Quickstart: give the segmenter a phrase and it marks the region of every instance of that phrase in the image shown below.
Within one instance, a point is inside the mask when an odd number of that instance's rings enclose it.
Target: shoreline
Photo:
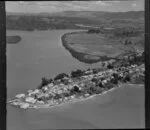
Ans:
[[[124,82],[120,79],[117,83],[110,79],[114,79],[114,74],[118,71],[118,76],[122,74],[126,71],[130,71],[130,73],[140,72],[141,73],[144,71],[143,66],[143,65],[138,66],[132,65],[134,66],[129,66],[129,67],[125,69],[123,66],[122,70],[123,68],[126,70],[119,71],[117,70],[119,69],[113,69],[115,70],[110,69],[104,71],[100,71],[95,74],[92,72],[91,71],[88,75],[88,76],[82,78],[84,79],[78,79],[79,81],[74,80],[76,79],[67,78],[67,79],[70,83],[69,82],[68,86],[62,83],[62,82],[54,84],[52,83],[47,83],[49,84],[43,86],[44,88],[39,89],[35,89],[33,92],[31,89],[30,93],[28,90],[28,94],[20,94],[16,95],[16,99],[8,101],[8,103],[9,103],[16,106],[20,106],[20,108],[25,108],[23,109],[30,108],[37,108],[35,109],[42,108],[50,108],[67,104],[72,103],[84,101],[92,98],[98,95],[102,95],[107,94],[107,93],[112,91],[125,85],[132,86],[134,85],[143,86],[144,83],[143,82],[137,84],[129,81],[128,80]],[[66,92],[72,93],[70,96],[66,96],[60,97],[55,98],[56,94],[61,94],[65,93]],[[103,78],[105,79],[100,83],[105,85],[103,86],[98,86],[92,82],[96,82],[96,79],[101,80],[101,78]],[[42,96],[43,97],[47,95],[45,94],[51,95],[50,99],[49,98],[41,99],[40,98]],[[101,88],[100,90],[96,89],[89,89],[92,87],[96,87],[96,86]],[[90,84],[90,88],[86,88],[89,86],[86,86],[86,81],[87,83],[87,84],[91,82],[92,84]],[[78,92],[83,92],[82,94],[77,95]],[[62,88],[58,85],[62,84],[63,85]],[[38,97],[38,92],[40,95],[42,95],[39,97]],[[63,91],[60,92],[60,91],[63,87]],[[41,90],[45,90],[46,88],[46,91],[45,92]],[[43,101],[42,102],[38,102],[38,99],[39,99],[39,101]],[[107,85],[107,81],[109,85],[108,87]],[[71,92],[75,91],[77,92],[73,93]],[[89,90],[91,91],[86,91],[86,89]],[[54,93],[54,96],[52,96],[53,94],[51,93]],[[81,77],[84,76],[86,75],[82,75]],[[95,80],[92,79],[95,77]],[[85,71],[86,73],[89,71]],[[142,81],[142,79],[138,79],[140,80]],[[111,82],[113,83],[111,86]],[[49,86],[53,86],[52,88]],[[52,101],[51,99],[52,97],[53,99]],[[93,83],[94,86],[92,86]],[[75,88],[74,87],[76,87],[76,91]],[[49,93],[44,93],[47,92]],[[113,78],[112,76],[113,74]]]
[[[84,28],[69,28],[65,29],[67,28],[63,29],[64,28],[60,29],[50,29],[40,30],[36,29],[30,30],[26,29],[28,30],[20,29],[5,29],[8,31],[16,31],[29,32],[40,31],[38,32],[49,31],[53,31],[66,30],[73,30],[77,31],[84,30],[88,30]]]
[[[49,104],[42,105],[37,107],[36,104],[31,107],[31,106],[28,108],[33,109],[31,108],[35,109],[44,108],[48,108],[61,107],[63,105],[68,105],[66,104],[70,105],[68,104],[73,103],[85,101],[93,98],[97,96],[101,96],[108,93],[109,92],[110,92],[116,89],[121,87],[121,85],[119,85],[115,87],[108,90],[106,90],[99,94],[95,94],[85,98],[85,97],[75,99],[65,102],[51,106],[49,106]],[[12,99],[11,102],[10,101],[6,102],[9,104],[10,103],[10,105],[13,101]]]
[[[109,90],[107,90],[101,93],[102,94],[97,94],[87,97],[88,98],[75,99],[71,101],[65,102],[57,105],[51,106],[45,106],[36,108],[34,109],[45,108],[49,108],[60,107],[64,105],[65,105],[69,104],[67,105],[74,103],[85,101],[93,98],[97,96],[101,96],[108,93],[109,92],[110,92],[116,89],[122,87],[120,86],[112,88]],[[30,108],[35,108],[33,107],[32,107]],[[46,103],[46,105],[47,105],[47,104]]]
[[[124,87],[125,84],[121,84],[122,85],[119,85],[115,87],[105,91],[100,94],[96,94],[88,97],[86,98],[79,99],[75,99],[71,101],[65,102],[57,105],[51,106],[45,106],[36,108],[34,109],[47,108],[47,109],[50,108],[61,107],[62,106],[71,104],[84,101],[91,99],[98,96],[102,96],[117,89],[123,87]],[[142,86],[144,86],[144,84],[136,84],[138,85],[138,89],[139,88]],[[128,86],[133,87],[133,85],[137,85],[135,84],[127,84],[125,85],[130,85]],[[33,108],[32,106],[31,108]]]
[[[84,101],[86,101],[95,97],[102,96],[110,92],[114,92],[113,91],[122,87],[124,87],[124,85],[127,85],[131,87],[142,88],[143,88],[144,84],[133,84],[129,83],[127,84],[119,84],[119,85],[107,90],[106,90],[99,94],[95,94],[91,96],[84,98],[86,97],[80,98],[79,98],[68,101],[58,104],[57,104],[50,106],[48,105],[50,104],[40,105],[42,106],[37,106],[36,104],[31,107],[31,106],[28,108],[33,109],[38,109],[42,108],[46,109],[55,108],[60,108],[62,106],[68,105]],[[7,102],[8,104],[11,102]],[[138,86],[135,86],[136,85]]]

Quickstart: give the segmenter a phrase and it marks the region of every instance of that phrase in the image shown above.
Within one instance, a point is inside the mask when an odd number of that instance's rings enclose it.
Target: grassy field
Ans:
[[[111,59],[116,59],[123,55],[130,53],[135,51],[135,49],[143,48],[143,46],[135,45],[140,43],[137,42],[143,42],[139,40],[143,39],[140,37],[131,37],[127,39],[131,41],[132,41],[132,45],[125,45],[124,43],[126,39],[127,38],[117,37],[111,38],[107,37],[110,36],[105,34],[99,33],[97,34],[93,33],[79,32],[75,32],[73,33],[69,33],[65,35],[62,39],[63,40],[63,44],[67,50],[69,50],[74,57],[81,61],[88,63],[94,63],[99,61],[103,61]],[[79,55],[80,53],[80,57]],[[79,56],[76,56],[77,55]]]
[[[68,37],[66,39],[70,45],[70,47],[74,48],[77,52],[82,52],[90,55],[99,56],[105,56],[105,55],[110,57],[114,57],[122,53],[123,49],[124,50],[126,49],[119,44],[118,45],[118,41],[108,40],[101,34],[97,34],[77,33],[79,34],[74,34],[68,35]]]

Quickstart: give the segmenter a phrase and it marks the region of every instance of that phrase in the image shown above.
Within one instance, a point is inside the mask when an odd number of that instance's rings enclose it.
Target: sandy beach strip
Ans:
[[[66,105],[72,103],[80,102],[85,101],[89,99],[91,99],[97,96],[101,96],[108,93],[109,92],[111,92],[118,88],[125,86],[136,87],[142,87],[145,85],[143,84],[121,84],[115,87],[105,91],[100,94],[96,94],[85,98],[81,98],[75,99],[68,101],[58,104],[50,106],[49,104],[38,106],[34,105],[36,106],[36,109],[41,108],[50,108],[59,107],[63,105]],[[31,108],[33,108],[32,106]]]

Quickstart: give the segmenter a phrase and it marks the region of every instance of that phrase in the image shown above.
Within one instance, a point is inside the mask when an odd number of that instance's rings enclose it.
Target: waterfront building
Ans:
[[[30,105],[27,103],[25,103],[21,105],[20,108],[24,108],[25,109],[29,107]]]
[[[25,99],[26,102],[35,103],[36,101],[37,100],[32,97],[28,97],[26,98]]]
[[[25,94],[20,94],[16,95],[16,98],[24,98],[25,96]]]

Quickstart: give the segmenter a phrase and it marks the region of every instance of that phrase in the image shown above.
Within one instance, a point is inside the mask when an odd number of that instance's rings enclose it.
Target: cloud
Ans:
[[[97,1],[94,3],[101,5],[102,6],[104,6],[109,5],[105,2],[101,1]]]
[[[133,2],[132,7],[136,7],[137,5],[138,4],[134,3]]]
[[[83,11],[81,10],[98,11],[122,11],[135,10],[139,10],[144,8],[144,4],[141,2],[144,0],[108,0],[110,1],[104,0],[99,0],[95,1],[91,0],[92,1],[27,1],[17,1],[11,2],[13,1],[7,1],[6,4],[6,11],[13,12],[53,12],[69,10],[78,10]]]

